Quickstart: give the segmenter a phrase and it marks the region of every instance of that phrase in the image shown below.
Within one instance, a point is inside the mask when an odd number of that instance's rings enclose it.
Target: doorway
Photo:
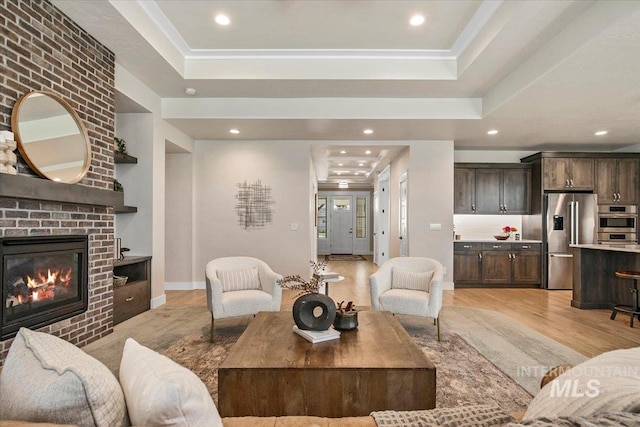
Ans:
[[[318,230],[317,241],[318,255],[340,254],[345,255],[371,255],[371,225],[373,216],[371,212],[371,193],[367,191],[327,191],[323,190],[318,192]]]
[[[390,168],[388,165],[380,174],[377,181],[379,182],[377,195],[378,199],[378,211],[376,217],[377,228],[376,231],[376,237],[377,247],[375,248],[376,254],[377,265],[381,265],[389,259],[389,240],[390,218],[389,206],[390,206],[389,188],[390,176]]]
[[[351,196],[331,196],[330,201],[330,246],[332,254],[353,254],[353,200]]]
[[[400,256],[404,257],[408,256],[408,209],[407,207],[408,195],[407,191],[408,187],[408,174],[405,170],[400,176],[399,181],[399,241],[400,239],[399,252]]]

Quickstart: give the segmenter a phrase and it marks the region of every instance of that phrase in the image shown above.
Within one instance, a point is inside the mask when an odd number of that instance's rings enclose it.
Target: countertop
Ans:
[[[516,243],[542,243],[542,240],[529,240],[527,239],[515,240],[510,239],[508,240],[486,239],[462,239],[458,240],[454,240],[454,243],[460,242],[463,243]]]
[[[578,244],[574,245],[569,245],[572,247],[584,249],[604,250],[611,251],[615,251],[636,253],[640,254],[640,245],[628,244],[630,245],[617,245],[595,244]]]

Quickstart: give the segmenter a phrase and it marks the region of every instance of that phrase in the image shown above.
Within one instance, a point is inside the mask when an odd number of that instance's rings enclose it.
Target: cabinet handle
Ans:
[[[468,249],[472,248],[472,245],[463,245],[463,248]]]
[[[566,179],[565,184],[566,187],[569,187],[570,186],[569,179]]]
[[[475,204],[472,204],[471,207],[472,212],[475,212],[476,210]]]
[[[514,260],[515,260],[516,256],[516,254],[511,254],[511,259]]]
[[[621,198],[620,193],[616,193],[617,197],[617,201],[620,201]]]
[[[503,205],[503,209],[506,214],[508,211],[507,206],[505,205]]]
[[[528,245],[524,245],[523,244],[522,249],[528,249],[531,247]]]
[[[127,302],[129,302],[133,300],[135,298],[133,297],[128,297],[124,300]]]
[[[495,249],[499,249],[502,247],[499,245],[493,245],[492,247]]]
[[[570,187],[574,187],[574,184],[573,179],[568,180],[570,181]]]
[[[482,253],[478,253],[479,259],[482,260]]]

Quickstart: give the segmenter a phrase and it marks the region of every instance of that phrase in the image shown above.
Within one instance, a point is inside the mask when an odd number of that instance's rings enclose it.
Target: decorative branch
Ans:
[[[318,293],[320,288],[324,283],[321,273],[326,268],[326,261],[315,262],[311,261],[310,263],[313,271],[312,276],[308,281],[301,278],[301,275],[296,275],[286,276],[278,282],[280,286],[286,289],[300,291],[297,297],[309,293]]]

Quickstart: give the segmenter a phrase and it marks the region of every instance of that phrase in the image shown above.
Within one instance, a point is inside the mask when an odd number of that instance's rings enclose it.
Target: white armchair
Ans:
[[[249,257],[225,257],[212,260],[206,265],[206,280],[207,302],[208,308],[211,313],[211,343],[214,338],[214,319],[251,315],[255,315],[260,311],[279,311],[281,305],[282,289],[278,283],[282,276],[276,273],[264,262],[258,259]]]
[[[400,314],[434,318],[434,323],[437,327],[437,337],[440,342],[440,333],[439,314],[442,306],[443,290],[442,286],[443,274],[443,265],[434,259],[418,257],[398,257],[386,261],[377,272],[370,276],[371,303],[374,310],[389,311],[395,314]]]

